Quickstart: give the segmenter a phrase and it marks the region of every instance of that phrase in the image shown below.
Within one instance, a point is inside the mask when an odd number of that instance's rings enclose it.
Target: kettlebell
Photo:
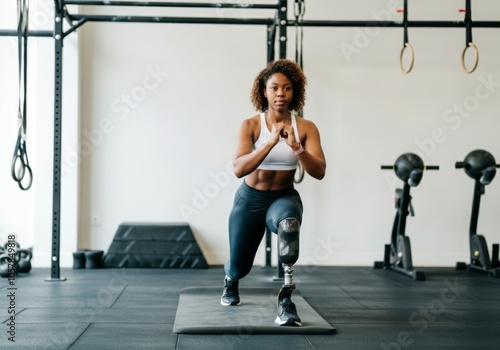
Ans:
[[[13,242],[9,241],[5,243],[3,247],[5,252],[7,252],[9,248],[12,244],[14,244],[16,248],[16,250],[20,248],[20,244],[17,241]]]
[[[1,254],[0,257],[0,276],[3,277],[8,277],[9,275],[8,265],[10,260],[10,257],[6,254]]]
[[[32,255],[32,250],[30,249],[20,249],[17,251],[19,255],[18,266],[18,272],[21,273],[29,273],[32,267],[31,263]]]
[[[7,254],[1,254],[0,257],[0,277],[10,277],[13,275],[17,275],[18,271],[18,263],[19,253],[16,252],[15,259],[15,261],[11,263],[11,257]],[[11,264],[11,265],[9,269],[9,264]]]

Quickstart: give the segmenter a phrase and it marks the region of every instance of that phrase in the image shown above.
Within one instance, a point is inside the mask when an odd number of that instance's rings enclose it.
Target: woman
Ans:
[[[238,281],[250,272],[256,253],[264,234],[266,225],[274,233],[294,226],[298,237],[303,209],[300,195],[294,188],[294,177],[299,160],[307,173],[320,181],[325,176],[326,164],[320,141],[320,134],[315,124],[311,121],[296,117],[292,112],[301,110],[304,105],[307,80],[299,66],[294,62],[284,58],[270,63],[259,73],[254,82],[251,94],[251,101],[260,114],[243,121],[238,134],[233,170],[238,179],[244,177],[244,181],[236,193],[233,207],[229,219],[230,258],[225,265],[224,291],[221,300],[221,305],[240,305]],[[300,325],[300,318],[296,315],[295,306],[289,299],[286,306],[280,305],[277,321],[280,325]],[[295,253],[295,261],[298,257],[298,238]]]

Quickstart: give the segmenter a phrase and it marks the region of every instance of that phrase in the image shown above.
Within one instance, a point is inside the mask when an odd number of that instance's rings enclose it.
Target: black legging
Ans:
[[[230,256],[229,260],[225,263],[225,273],[233,279],[240,279],[246,276],[251,270],[254,260],[257,251],[264,234],[266,225],[272,232],[277,233],[279,222],[286,218],[295,218],[302,222],[303,205],[299,193],[292,187],[283,190],[275,191],[262,191],[249,187],[244,181],[238,189],[235,195],[233,207],[229,219],[229,234]]]

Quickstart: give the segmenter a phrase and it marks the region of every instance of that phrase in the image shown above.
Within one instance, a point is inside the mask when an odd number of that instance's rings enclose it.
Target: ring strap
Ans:
[[[29,0],[17,0],[18,20],[18,24],[17,28],[18,38],[18,58],[19,80],[19,94],[18,117],[18,136],[15,147],[11,170],[13,178],[18,184],[21,189],[26,190],[30,188],[32,183],[32,171],[29,165],[26,144],[27,116],[27,73],[28,67],[27,63],[29,10]],[[30,178],[25,186],[21,182],[27,173]],[[16,165],[20,161],[19,168],[19,173],[16,169]]]
[[[462,52],[461,60],[461,64],[462,68],[465,72],[469,74],[475,71],[477,67],[479,60],[479,55],[477,47],[473,42],[472,35],[472,23],[471,4],[471,0],[466,0],[466,4],[464,21],[466,30],[466,39],[465,46]],[[473,65],[469,68],[466,67],[465,60],[466,51],[467,51],[469,47],[473,50],[475,58],[474,59]]]
[[[408,74],[412,70],[414,63],[414,51],[412,46],[409,42],[408,35],[408,5],[407,0],[404,0],[403,19],[404,37],[404,41],[403,46],[400,52],[400,68],[403,73]],[[403,61],[404,53],[407,47],[410,55],[410,60],[409,64],[407,68],[404,67]]]

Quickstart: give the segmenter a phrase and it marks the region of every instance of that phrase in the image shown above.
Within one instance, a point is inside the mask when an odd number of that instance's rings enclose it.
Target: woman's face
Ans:
[[[267,80],[265,89],[264,90],[264,95],[268,101],[269,109],[273,109],[280,112],[287,111],[293,97],[293,87],[291,82],[285,74],[279,73],[275,73]]]

